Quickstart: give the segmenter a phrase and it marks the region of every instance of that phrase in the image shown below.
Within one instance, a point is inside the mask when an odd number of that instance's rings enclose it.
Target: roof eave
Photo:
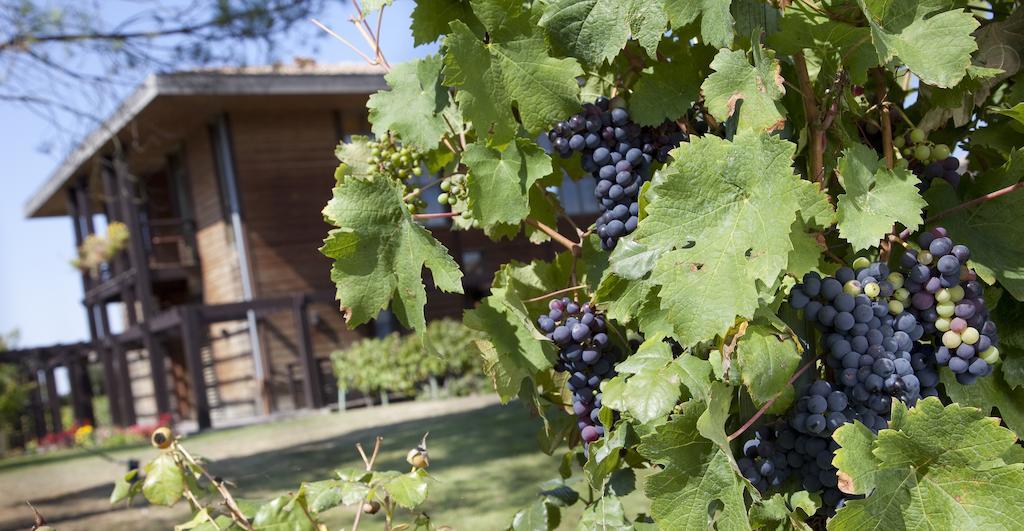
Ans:
[[[98,152],[158,96],[290,95],[301,94],[363,94],[372,93],[386,86],[382,73],[369,72],[349,73],[267,73],[201,72],[152,74],[121,103],[111,116],[90,133],[61,163],[42,186],[26,202],[22,210],[26,218],[37,217],[48,202],[86,162]]]

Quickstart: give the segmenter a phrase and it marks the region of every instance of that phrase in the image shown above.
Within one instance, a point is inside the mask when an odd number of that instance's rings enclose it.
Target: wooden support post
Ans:
[[[286,374],[288,385],[290,395],[292,399],[293,409],[300,409],[300,402],[302,399],[302,395],[297,388],[296,379],[294,372],[294,364],[290,363],[286,365]]]
[[[134,395],[131,385],[131,377],[126,353],[123,347],[111,333],[109,320],[104,303],[97,305],[99,325],[103,335],[103,343],[109,354],[111,375],[107,387],[108,399],[117,399],[117,403],[111,402],[111,411],[118,410],[120,418],[120,426],[134,425],[137,421],[135,406]]]
[[[123,426],[127,424],[122,419],[121,411],[118,406],[121,401],[118,389],[116,376],[109,348],[102,341],[96,316],[97,306],[86,299],[84,303],[91,343],[96,349],[103,367],[106,392],[112,420],[114,424]],[[72,187],[68,193],[68,208],[72,219],[75,242],[76,247],[80,246],[86,237],[93,229],[88,196],[85,186],[87,182],[83,179],[78,185]],[[83,271],[82,276],[83,292],[88,293],[94,283],[88,273]],[[91,401],[89,407],[91,412],[92,405]],[[95,417],[91,415],[94,422]]]
[[[35,366],[34,361],[30,361],[30,366],[25,367],[25,379],[30,383],[29,394],[29,407],[32,420],[34,434],[37,439],[43,438],[48,432],[42,398],[38,375],[38,371]]]
[[[61,407],[54,374],[54,367],[46,361],[45,372],[46,400],[49,411],[51,429],[52,433],[59,433],[63,431],[63,426],[61,416]]]
[[[305,405],[310,408],[320,409],[323,405],[321,386],[320,369],[313,352],[307,312],[307,297],[303,294],[293,297],[293,314],[297,335],[298,352],[303,371]]]
[[[199,309],[192,305],[182,306],[181,327],[181,334],[187,368],[190,381],[190,392],[196,414],[197,425],[200,430],[212,428],[210,409],[204,375],[204,370],[201,353],[204,326]]]
[[[79,424],[86,424],[96,427],[96,420],[93,405],[94,394],[91,381],[88,372],[88,359],[86,354],[73,350],[66,360],[73,398],[75,417]]]
[[[88,419],[84,418],[84,412],[82,396],[83,392],[81,388],[81,380],[78,367],[72,361],[70,357],[66,351],[61,357],[61,361],[67,372],[71,398],[70,402],[73,420],[79,425],[92,424]]]
[[[108,162],[112,164],[119,193],[121,210],[130,235],[129,255],[132,267],[135,272],[135,294],[140,304],[142,318],[139,322],[143,345],[148,355],[155,399],[158,414],[170,413],[171,408],[167,380],[167,372],[163,347],[149,328],[149,321],[156,312],[156,306],[153,296],[148,254],[141,223],[140,209],[144,206],[138,201],[138,186],[133,179],[122,156],[118,155]]]

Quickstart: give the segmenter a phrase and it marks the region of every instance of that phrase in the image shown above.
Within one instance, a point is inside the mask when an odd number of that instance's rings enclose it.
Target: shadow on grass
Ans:
[[[98,449],[77,448],[61,449],[49,453],[21,456],[0,460],[0,473],[29,467],[62,462],[85,457],[96,456],[108,459],[119,460],[110,456],[110,454],[136,450],[143,450],[149,448],[149,443],[141,443]]]
[[[542,461],[530,462],[535,466],[525,469],[516,463],[527,455],[547,459],[538,452],[534,435],[539,425],[519,403],[506,406],[493,405],[470,411],[378,426],[282,449],[235,458],[223,459],[209,464],[210,471],[235,484],[233,493],[240,498],[262,498],[296,489],[303,482],[330,478],[338,468],[363,466],[354,445],[359,442],[369,451],[377,434],[385,438],[375,469],[409,470],[404,454],[418,443],[425,432],[429,431],[428,447],[431,455],[431,471],[440,481],[434,492],[444,496],[444,500],[430,496],[447,510],[497,503],[479,487],[500,484],[500,492],[520,497],[533,495],[539,476],[558,475],[553,464],[549,469]],[[105,503],[113,483],[106,486],[87,489],[46,499],[32,500],[35,504],[70,509],[53,511],[46,516],[56,525],[105,512],[125,510],[124,504],[98,511],[99,503]],[[245,430],[237,430],[239,448],[247,444]],[[471,480],[459,479],[467,469],[472,471]]]

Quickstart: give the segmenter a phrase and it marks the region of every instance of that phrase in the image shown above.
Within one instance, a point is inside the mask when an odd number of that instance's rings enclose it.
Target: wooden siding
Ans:
[[[230,224],[225,217],[212,141],[207,127],[197,127],[185,143],[187,171],[192,198],[192,210],[197,229],[196,238],[203,285],[203,302],[207,304],[234,302],[243,300],[238,259]],[[255,395],[254,368],[251,355],[251,348],[245,320],[211,324],[209,328],[209,347],[204,350],[204,356],[212,366],[206,373],[212,388],[211,407],[215,407],[212,417],[219,418],[256,414],[255,405],[245,403],[253,401]]]
[[[319,253],[318,249],[329,227],[323,220],[321,210],[330,198],[337,160],[333,155],[339,132],[339,115],[330,109],[299,111],[277,111],[265,109],[259,111],[230,113],[232,142],[243,217],[253,274],[254,296],[258,298],[278,297],[334,289],[330,280],[330,261]],[[261,345],[271,364],[271,378],[279,409],[293,408],[288,383],[288,365],[298,365],[298,332],[291,312],[279,312],[263,318],[260,331]],[[326,305],[310,305],[311,339],[315,355],[320,359],[361,336],[346,327],[337,308]],[[347,117],[362,116],[363,101],[349,100],[356,108],[340,113],[342,130]],[[359,134],[365,128],[355,131],[340,131],[344,134]]]

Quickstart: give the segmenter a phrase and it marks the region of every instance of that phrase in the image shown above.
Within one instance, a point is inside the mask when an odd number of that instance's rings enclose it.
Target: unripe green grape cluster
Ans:
[[[472,221],[472,214],[467,207],[468,195],[468,189],[466,185],[466,177],[462,174],[455,174],[444,178],[440,185],[442,191],[437,198],[440,204],[450,206],[453,212],[460,212],[460,216],[463,220]]]
[[[366,162],[376,169],[379,174],[402,181],[414,176],[420,176],[422,172],[423,153],[416,149],[408,146],[400,146],[391,135],[370,142],[370,156]]]
[[[914,128],[906,135],[895,138],[893,144],[909,161],[908,167],[920,180],[919,187],[922,191],[927,190],[935,179],[943,179],[955,188],[959,185],[961,177],[957,170],[961,162],[951,154],[950,147],[944,144],[936,144],[928,142],[926,133],[922,129]]]
[[[906,135],[896,137],[893,141],[893,146],[900,150],[905,158],[918,160],[924,163],[932,161],[941,161],[947,158],[951,155],[951,151],[950,147],[944,144],[935,144],[927,141],[927,135],[925,131],[918,128],[914,128]]]

